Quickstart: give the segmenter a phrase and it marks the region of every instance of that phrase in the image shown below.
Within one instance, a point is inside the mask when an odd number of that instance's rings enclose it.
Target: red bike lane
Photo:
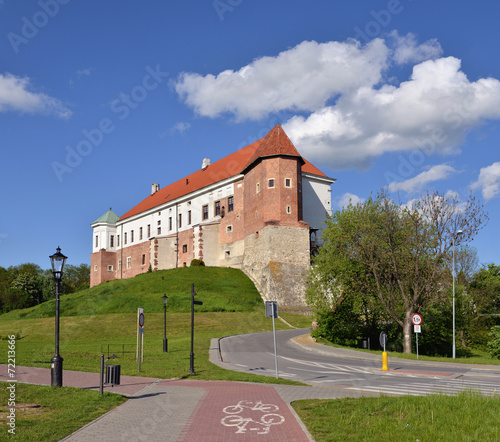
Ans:
[[[215,442],[228,441],[306,441],[310,440],[292,412],[273,386],[246,383],[219,381],[173,380],[160,382],[160,385],[171,385],[198,388],[204,390],[204,395],[191,415],[180,436],[179,441]]]

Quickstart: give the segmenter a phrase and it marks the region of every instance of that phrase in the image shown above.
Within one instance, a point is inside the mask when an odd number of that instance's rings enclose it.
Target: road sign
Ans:
[[[139,314],[139,327],[142,328],[144,327],[144,313],[142,312],[140,313]]]
[[[412,317],[412,323],[416,326],[421,325],[422,321],[422,319],[421,315],[418,314],[414,314]]]
[[[144,334],[144,328],[143,327],[139,327],[139,334]]]
[[[278,318],[278,314],[277,303],[276,301],[266,301],[265,304],[266,318]]]
[[[414,325],[414,333],[421,333],[421,326],[419,325]]]
[[[204,302],[195,300],[193,301],[194,305],[203,305],[203,303]]]
[[[379,339],[380,344],[383,349],[385,350],[387,343],[387,335],[383,330],[380,334]]]

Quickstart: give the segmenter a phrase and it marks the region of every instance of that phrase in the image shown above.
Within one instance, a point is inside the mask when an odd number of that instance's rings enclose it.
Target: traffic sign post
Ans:
[[[276,337],[275,324],[275,320],[278,316],[277,303],[276,301],[265,301],[266,318],[272,318],[273,322],[273,330],[274,346],[275,360],[275,364],[276,378],[278,379],[279,378],[278,371],[277,352]]]
[[[141,362],[143,361],[144,335],[144,308],[138,308],[137,331],[136,359],[138,360],[138,370],[140,374],[141,368]]]
[[[414,332],[416,336],[416,346],[417,360],[419,359],[418,340],[418,335],[421,331],[421,327],[422,319],[421,315],[415,313],[412,317],[412,322],[414,325]]]
[[[387,334],[383,331],[382,331],[379,336],[379,340],[380,344],[383,348],[383,355],[382,353],[383,358],[382,362],[383,362],[382,370],[384,371],[388,371],[388,358],[386,350],[387,338]]]
[[[204,302],[195,300],[194,298],[197,293],[194,290],[194,283],[192,283],[191,294],[191,341],[190,364],[190,368],[189,373],[192,374],[194,373],[194,305],[203,305],[203,303]]]

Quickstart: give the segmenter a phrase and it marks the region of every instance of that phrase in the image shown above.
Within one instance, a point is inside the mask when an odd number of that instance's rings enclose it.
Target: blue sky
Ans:
[[[333,208],[337,209],[350,198],[356,202],[387,185],[395,197],[407,202],[428,190],[438,190],[464,200],[470,192],[483,201],[491,219],[472,244],[478,249],[480,263],[500,262],[498,254],[500,206],[500,160],[499,156],[500,112],[499,3],[492,1],[470,2],[413,0],[321,1],[184,0],[175,2],[118,0],[100,1],[55,0],[25,1],[0,0],[0,122],[1,170],[0,267],[32,261],[48,269],[49,257],[59,245],[71,264],[90,263],[92,234],[90,223],[111,208],[120,216],[147,196],[154,181],[164,186],[200,168],[204,157],[215,161],[264,136],[277,122],[281,123],[301,154],[337,181],[332,187]]]

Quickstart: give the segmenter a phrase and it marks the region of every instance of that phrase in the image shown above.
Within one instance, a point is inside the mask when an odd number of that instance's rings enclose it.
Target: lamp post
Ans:
[[[51,261],[52,271],[55,283],[56,306],[55,319],[55,354],[51,361],[51,387],[62,387],[63,363],[63,359],[59,354],[59,314],[60,292],[60,282],[62,278],[64,267],[67,257],[62,254],[59,246],[57,252],[49,257]]]
[[[168,341],[166,335],[166,309],[168,298],[165,293],[162,297],[163,301],[164,313],[164,331],[163,348],[163,352],[168,352]]]
[[[457,237],[463,234],[463,230],[458,230],[453,236],[452,243],[453,247],[452,258],[452,266],[453,288],[453,335],[452,340],[453,338],[452,349],[452,358],[455,359],[456,357],[456,353],[455,330],[455,243],[456,237]]]

